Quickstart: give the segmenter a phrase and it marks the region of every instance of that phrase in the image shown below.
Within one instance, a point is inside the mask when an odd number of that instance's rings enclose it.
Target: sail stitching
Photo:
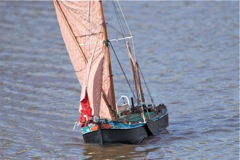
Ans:
[[[62,21],[65,27],[66,31],[68,31],[69,35],[68,39],[69,38],[72,38],[72,42],[78,44],[78,40],[74,33],[76,30],[76,29],[79,30],[79,28],[75,25],[71,23],[71,19],[74,21],[76,21],[73,19],[78,19],[78,17],[75,17],[75,16],[71,10],[70,12],[68,7],[67,9],[68,6],[61,1],[61,6],[59,1],[55,0],[56,8],[58,10],[59,16],[61,16]],[[88,63],[88,59],[86,58],[90,57],[84,53],[84,48],[83,48],[78,45],[76,45],[76,48],[79,52],[82,58],[83,62]],[[107,105],[108,109],[110,107],[109,111],[115,113],[115,111],[111,109],[110,103],[108,101],[109,92],[106,96],[106,94],[102,87],[102,96],[104,101]],[[70,19],[67,19],[69,15],[73,16],[72,17],[69,22],[67,21]],[[111,73],[106,73],[106,75],[104,75],[108,77],[111,76]],[[100,49],[96,48],[95,47],[94,52],[96,52]],[[92,36],[90,36],[85,38],[92,40],[90,37]],[[80,25],[83,23],[78,22],[78,25]],[[102,24],[97,27],[97,28],[103,25],[105,24]],[[76,3],[72,2],[71,5],[75,4]],[[103,48],[106,48],[106,45],[104,45]],[[95,55],[94,58],[98,56],[99,55]],[[81,70],[76,71],[79,72],[83,70]],[[75,12],[78,12],[76,9]],[[67,14],[67,15],[64,14],[68,13]],[[84,24],[83,28],[85,26]],[[77,34],[78,32],[78,31],[76,32]],[[98,35],[101,36],[101,34]],[[64,8],[64,13],[63,11]],[[92,27],[91,29],[93,29]]]
[[[65,16],[59,3],[58,0],[55,1],[57,5],[56,5],[60,11],[61,14],[63,18],[65,23],[67,26],[67,27],[69,30],[72,37],[76,44],[77,42],[77,41],[75,37],[71,28],[71,27],[67,21],[66,16]],[[81,48],[82,47],[78,47],[79,50],[85,62],[86,64],[87,62],[87,61],[86,57]]]
[[[98,34],[102,34],[102,32],[97,32],[95,33],[91,32],[91,27],[94,26],[99,26],[95,28],[95,31],[100,28],[99,27],[103,26],[101,24],[99,25],[93,22],[91,22],[90,18],[90,14],[89,16],[85,16],[88,14],[84,14],[78,11],[78,9],[75,9],[66,5],[65,3],[64,5],[69,12],[71,13],[73,12],[78,14],[82,16],[78,16],[82,18],[80,19],[82,19],[86,18],[85,19],[88,23],[88,25],[90,26],[86,27],[83,22],[82,24],[80,20],[79,22],[78,18],[72,14],[72,17],[74,17],[74,19],[78,20],[78,24],[79,23],[82,25],[80,26],[85,26],[83,27],[91,33],[82,35],[78,36],[74,36],[77,37],[84,37],[86,38],[85,43],[82,43],[79,45],[82,46],[82,44],[84,44],[89,40],[91,35]],[[79,28],[74,24],[70,24],[76,27],[77,30]],[[90,12],[90,5],[87,7],[89,8],[89,14]],[[89,35],[89,37],[87,40],[87,35]],[[68,3],[70,3],[69,1]],[[89,3],[90,4],[90,1]]]

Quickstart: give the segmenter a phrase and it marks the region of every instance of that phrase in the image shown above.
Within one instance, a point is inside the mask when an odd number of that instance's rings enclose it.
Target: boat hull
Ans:
[[[110,143],[114,143],[133,144],[139,144],[146,137],[159,134],[160,130],[166,128],[168,125],[168,114],[166,114],[161,117],[160,117],[150,120],[146,123],[136,127],[125,129],[127,128],[121,129],[101,129],[83,134],[83,138],[85,143],[96,143],[101,144]]]
[[[159,131],[165,128],[168,126],[168,114],[163,115],[165,116],[156,119],[150,120],[149,120],[146,125],[148,131],[148,135],[150,136],[153,135],[155,136],[159,134],[161,132]]]
[[[101,143],[99,144],[108,143],[122,143],[133,144],[137,144],[141,142],[144,138],[148,136],[147,132],[144,126],[140,126],[140,127],[128,129],[102,129],[92,132],[87,133],[83,135],[84,142],[87,143]]]

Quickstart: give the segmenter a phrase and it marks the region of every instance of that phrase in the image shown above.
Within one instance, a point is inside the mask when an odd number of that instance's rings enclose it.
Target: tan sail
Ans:
[[[83,100],[86,94],[89,99],[90,105],[92,109],[92,115],[100,117],[100,118],[115,119],[114,111],[115,109],[115,101],[111,71],[111,68],[109,60],[109,53],[107,45],[103,42],[106,40],[106,32],[104,22],[104,18],[102,12],[102,2],[98,0],[80,0],[76,1],[54,0],[54,4],[56,11],[58,20],[64,41],[72,63],[80,84],[82,87],[81,100]],[[81,111],[81,104],[79,109]]]
[[[128,51],[130,61],[132,68],[134,83],[135,85],[136,99],[138,106],[140,101],[139,96],[140,93],[141,101],[143,103],[145,103],[145,100],[144,95],[142,89],[140,77],[138,65],[137,65],[135,60],[134,59],[132,55],[132,52],[130,46],[128,42],[126,42],[126,44]]]

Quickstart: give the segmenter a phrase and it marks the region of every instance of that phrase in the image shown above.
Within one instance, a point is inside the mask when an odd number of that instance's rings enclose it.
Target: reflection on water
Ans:
[[[0,106],[0,159],[54,158],[71,159],[237,159],[239,152],[239,99],[238,95],[239,49],[238,17],[239,7],[238,2],[151,2],[145,1],[143,2],[122,2],[122,6],[134,36],[138,60],[146,77],[145,77],[156,103],[164,103],[169,107],[170,125],[167,130],[162,131],[159,136],[150,137],[139,145],[130,145],[116,144],[103,146],[84,144],[79,128],[72,132],[73,123],[78,119],[78,108],[80,88],[63,43],[52,2],[0,2]],[[113,64],[116,95],[127,94],[128,90],[124,85],[124,77],[118,74],[117,66]],[[106,18],[114,22],[110,12],[111,8],[109,2],[105,5],[107,9]],[[119,54],[121,59],[125,59],[124,55]],[[122,65],[128,65],[128,59]]]

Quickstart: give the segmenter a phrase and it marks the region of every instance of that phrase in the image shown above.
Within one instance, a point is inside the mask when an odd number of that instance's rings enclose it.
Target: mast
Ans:
[[[138,106],[139,104],[139,93],[140,91],[141,102],[143,103],[145,102],[144,95],[142,89],[141,82],[140,78],[138,65],[134,59],[133,60],[131,49],[129,43],[130,42],[126,42],[126,44],[128,51],[130,61],[132,68],[132,72],[135,86],[136,96],[137,99],[136,99]]]
[[[113,79],[111,64],[110,52],[108,42],[107,32],[106,25],[104,17],[102,2],[102,0],[99,0],[101,11],[102,19],[103,25],[102,23],[103,27],[103,34],[104,38],[103,36],[104,39],[103,39],[105,43],[106,47],[106,58],[108,66],[108,68],[110,76],[109,79],[110,77],[110,85],[111,93],[113,98],[112,99],[112,105],[114,106],[111,106],[114,111],[116,107],[115,96],[114,88]]]

